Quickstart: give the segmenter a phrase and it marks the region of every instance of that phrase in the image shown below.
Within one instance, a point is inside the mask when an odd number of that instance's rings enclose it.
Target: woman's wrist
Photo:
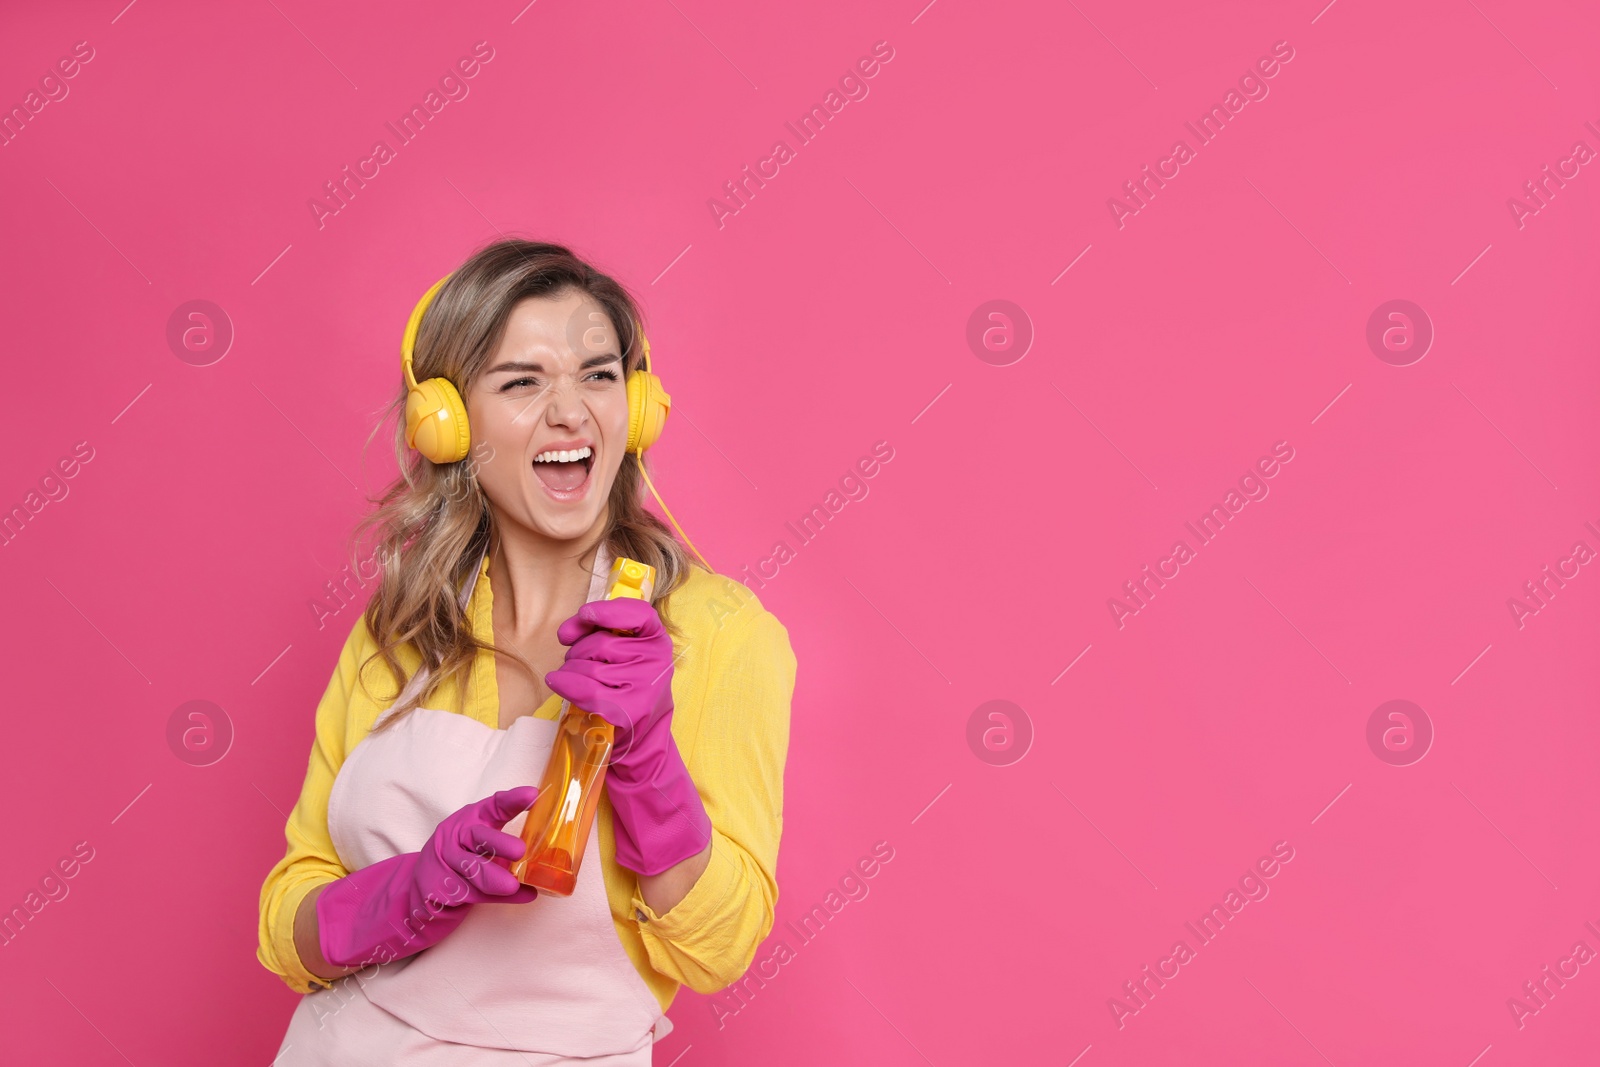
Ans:
[[[709,865],[712,847],[709,842],[701,851],[654,875],[637,875],[642,899],[658,917],[664,916],[689,893]]]
[[[615,815],[615,849],[617,862],[640,875],[656,875],[699,854],[709,846],[712,826],[696,787],[664,722],[657,729],[661,732],[638,750],[636,761],[607,773],[606,783]]]
[[[316,903],[321,894],[333,882],[327,882],[316,886],[303,897],[296,913],[294,927],[294,938],[296,951],[304,968],[315,976],[329,982],[345,976],[360,968],[343,967],[329,963],[323,956]]]

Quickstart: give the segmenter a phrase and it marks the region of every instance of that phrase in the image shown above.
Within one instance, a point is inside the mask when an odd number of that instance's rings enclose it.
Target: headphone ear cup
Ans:
[[[466,456],[470,445],[470,431],[465,407],[453,383],[444,378],[433,378],[422,382],[408,393],[405,415],[407,443],[430,461],[439,464],[455,462]]]
[[[631,373],[627,380],[627,390],[629,421],[627,452],[641,454],[653,445],[659,438],[670,410],[671,400],[658,377],[649,371],[640,369]]]

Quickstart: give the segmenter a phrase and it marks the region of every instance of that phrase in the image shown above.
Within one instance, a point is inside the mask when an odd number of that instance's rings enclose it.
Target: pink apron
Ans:
[[[414,956],[340,978],[330,988],[304,995],[291,1020],[273,1067],[349,1067],[360,1063],[402,1067],[564,1067],[636,1067],[650,1064],[652,1044],[673,1028],[618,940],[603,883],[597,821],[590,833],[576,890],[567,899],[544,895],[525,904],[477,904],[446,939]],[[418,707],[380,734],[370,734],[353,749],[339,771],[329,797],[329,832],[342,864],[352,871],[398,854],[419,850],[445,816],[501,789],[538,782],[554,740],[557,722],[526,715],[500,731],[456,712]],[[602,597],[611,555],[603,544],[596,555],[588,600]],[[524,812],[505,825],[506,832],[517,835],[527,818]],[[482,561],[461,592],[463,607],[469,600]],[[425,669],[408,682],[406,696],[426,683]]]

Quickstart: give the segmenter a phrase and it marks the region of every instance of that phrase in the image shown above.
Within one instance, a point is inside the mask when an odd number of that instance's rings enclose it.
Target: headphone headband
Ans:
[[[415,306],[408,320],[402,339],[402,366],[408,385],[414,388],[417,384],[414,373],[414,347],[423,316],[444,284],[453,276],[453,272],[439,279],[424,293]],[[634,319],[642,350],[643,363],[645,371],[651,371],[650,345],[641,323]]]
[[[454,273],[452,272],[437,281],[424,293],[415,306],[408,321],[402,340],[403,371],[410,387],[415,388],[417,383],[414,375],[413,364],[415,342],[423,316],[438,292]]]

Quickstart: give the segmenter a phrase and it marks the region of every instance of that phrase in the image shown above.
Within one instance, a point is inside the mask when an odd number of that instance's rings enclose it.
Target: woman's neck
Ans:
[[[586,601],[598,544],[593,533],[580,538],[560,541],[509,523],[501,523],[491,550],[488,575],[494,594],[495,627],[514,641],[553,629]]]

